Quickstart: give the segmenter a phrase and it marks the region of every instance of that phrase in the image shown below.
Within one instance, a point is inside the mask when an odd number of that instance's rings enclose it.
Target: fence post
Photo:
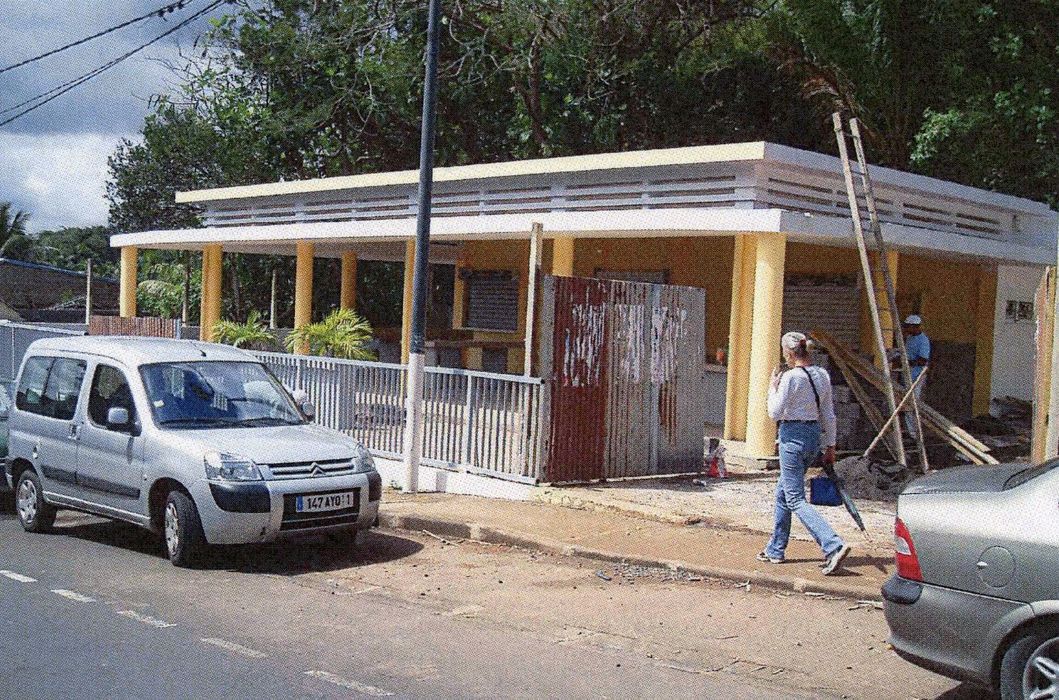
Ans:
[[[466,471],[471,462],[471,447],[474,422],[473,420],[474,376],[468,374],[464,418],[462,428],[463,429],[460,460],[462,469]]]

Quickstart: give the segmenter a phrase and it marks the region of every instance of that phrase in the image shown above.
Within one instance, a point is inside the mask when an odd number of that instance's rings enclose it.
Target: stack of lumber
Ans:
[[[826,332],[814,331],[810,335],[831,357],[842,373],[876,429],[880,430],[885,420],[861,383],[862,379],[880,391],[885,391],[886,378],[880,370],[867,360],[854,352]],[[959,452],[976,464],[997,464],[998,460],[991,455],[987,446],[972,435],[950,421],[920,399],[919,406],[921,419],[925,428],[932,431],[947,441]],[[908,389],[895,380],[893,389],[902,396]]]

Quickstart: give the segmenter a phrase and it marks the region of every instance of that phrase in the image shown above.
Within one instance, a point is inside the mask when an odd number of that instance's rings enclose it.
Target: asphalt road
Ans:
[[[352,553],[319,543],[217,550],[203,570],[178,570],[161,557],[158,542],[136,528],[75,514],[62,514],[56,534],[24,534],[7,505],[0,514],[0,698],[233,698],[468,697],[625,697],[785,698],[816,697],[820,694],[738,674],[698,674],[621,646],[559,641],[529,624],[487,624],[457,609],[447,613],[380,585],[364,585],[347,577],[343,586],[330,572],[351,571],[386,573],[400,566],[409,571],[426,543],[388,533],[373,533],[360,551]]]

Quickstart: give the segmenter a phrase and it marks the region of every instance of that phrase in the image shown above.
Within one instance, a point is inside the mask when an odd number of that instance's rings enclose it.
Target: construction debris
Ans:
[[[893,463],[880,463],[864,457],[851,457],[836,462],[835,471],[842,480],[847,491],[853,498],[887,502],[895,502],[898,495],[907,482],[919,475],[918,471]]]

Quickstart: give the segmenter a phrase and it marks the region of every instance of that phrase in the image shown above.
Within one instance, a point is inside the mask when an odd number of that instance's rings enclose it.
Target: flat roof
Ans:
[[[841,162],[837,157],[769,142],[753,142],[595,154],[434,168],[434,179],[436,183],[536,176],[553,174],[746,161],[766,161],[831,173],[841,172]],[[278,182],[180,192],[176,193],[176,203],[199,203],[357,189],[415,185],[420,177],[417,169],[336,177]],[[871,175],[876,182],[932,192],[951,197],[958,197],[1037,215],[1051,215],[1051,209],[1044,203],[880,166],[872,166]]]

